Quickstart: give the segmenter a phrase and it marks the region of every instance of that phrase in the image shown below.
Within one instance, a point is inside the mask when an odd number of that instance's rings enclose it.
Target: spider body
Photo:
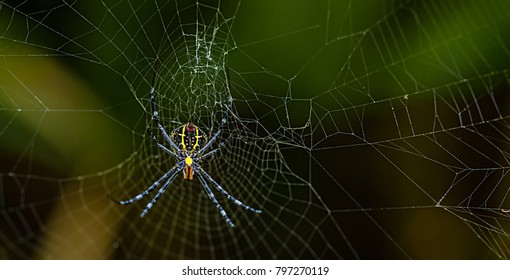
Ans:
[[[182,170],[184,180],[192,180],[195,174],[210,199],[216,207],[229,226],[233,227],[234,223],[230,219],[221,205],[217,200],[208,184],[211,183],[217,191],[221,192],[225,197],[239,206],[247,210],[257,213],[261,213],[263,211],[248,206],[230,194],[205,171],[200,165],[201,161],[217,153],[225,144],[225,142],[220,143],[216,148],[209,150],[219,137],[227,120],[228,113],[232,105],[232,99],[229,92],[228,106],[221,120],[219,129],[209,138],[208,134],[190,122],[178,127],[171,131],[170,136],[160,122],[158,108],[155,99],[155,89],[152,85],[150,92],[150,99],[152,110],[152,119],[169,148],[160,143],[157,136],[153,132],[147,122],[147,133],[161,150],[176,160],[176,164],[168,171],[158,179],[144,191],[135,196],[130,199],[116,202],[122,205],[130,204],[139,200],[146,196],[155,189],[159,188],[157,192],[152,199],[141,212],[140,216],[144,217]],[[229,86],[227,82],[227,90]]]
[[[200,129],[192,123],[187,123],[173,130],[170,135],[170,138],[174,143],[181,150],[177,151],[179,157],[185,158],[184,159],[185,166],[183,170],[184,180],[192,180],[194,172],[193,167],[195,161],[194,160],[198,156],[197,152],[207,141],[207,135]]]

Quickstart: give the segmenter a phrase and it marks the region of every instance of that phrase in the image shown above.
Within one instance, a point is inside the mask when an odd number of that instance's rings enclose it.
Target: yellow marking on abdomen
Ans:
[[[181,135],[181,144],[183,149],[186,149],[186,145],[184,140],[185,136],[186,123],[185,125],[184,123]]]
[[[199,136],[199,132],[198,129],[199,131],[198,127],[195,127],[196,133],[196,140],[192,150],[195,151],[199,143],[199,138],[201,138],[201,136]]]

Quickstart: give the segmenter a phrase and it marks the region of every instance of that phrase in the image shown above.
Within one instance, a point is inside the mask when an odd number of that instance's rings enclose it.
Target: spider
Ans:
[[[228,112],[232,105],[232,100],[230,93],[229,85],[227,84],[229,96],[229,105],[222,118],[218,131],[209,139],[204,131],[193,124],[189,122],[178,127],[171,131],[170,136],[161,123],[159,118],[158,107],[155,100],[154,80],[150,90],[150,101],[152,109],[152,119],[170,148],[165,146],[159,142],[157,137],[152,131],[147,122],[147,130],[149,134],[158,147],[160,149],[174,158],[178,161],[171,169],[158,179],[144,191],[135,196],[130,199],[116,202],[122,205],[127,205],[136,202],[149,194],[150,192],[159,187],[158,191],[140,214],[140,217],[144,217],[175,179],[182,170],[184,180],[193,180],[195,174],[208,196],[230,227],[234,227],[234,224],[229,217],[214,195],[208,183],[210,183],[225,196],[239,206],[247,210],[257,213],[261,213],[262,211],[248,206],[230,194],[218,183],[201,167],[200,162],[218,152],[225,144],[225,142],[220,143],[215,149],[209,150],[209,149],[219,137],[227,120]]]

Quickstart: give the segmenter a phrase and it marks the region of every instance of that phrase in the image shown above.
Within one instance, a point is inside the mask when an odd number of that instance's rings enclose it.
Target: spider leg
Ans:
[[[226,83],[228,95],[228,103],[226,107],[225,111],[220,122],[219,129],[203,147],[199,149],[198,153],[200,154],[207,150],[217,139],[220,135],[223,128],[226,123],[228,118],[228,114],[232,109],[232,105],[233,101],[231,93],[230,84],[230,78],[229,69],[227,66],[226,71],[226,77],[227,75]],[[222,142],[221,146],[225,145]]]
[[[244,209],[252,211],[256,213],[261,213],[262,211],[263,210],[255,209],[245,204],[231,195],[218,184],[210,175],[197,165],[197,173],[198,175],[202,175],[208,179],[215,187],[218,190],[230,200],[234,202],[237,205],[244,208]]]
[[[206,158],[216,153],[224,146],[227,141],[225,141],[221,143],[218,147],[213,150],[212,150],[201,156],[200,155],[200,159]]]
[[[167,148],[158,142],[157,138],[153,135],[149,127],[148,130],[151,135],[151,136],[156,143],[158,147],[164,151],[165,152],[177,158],[178,158],[178,155]]]
[[[147,195],[154,189],[165,179],[170,176],[174,176],[174,175],[179,173],[179,172],[182,168],[179,167],[179,165],[176,165],[156,181],[148,188],[143,192],[137,195],[130,199],[121,201],[116,200],[112,198],[114,201],[122,205],[127,205],[137,201],[141,199]]]
[[[177,154],[167,148],[160,143],[159,142],[156,136],[150,127],[149,123],[147,120],[146,125],[147,131],[150,136],[160,149],[161,149],[165,152],[175,157],[178,157]],[[154,88],[151,88],[151,97],[152,95],[154,90]],[[151,98],[151,104],[152,102],[152,97]],[[158,119],[158,124],[159,122],[159,117]]]
[[[183,168],[183,166],[179,166],[179,168],[175,169],[175,171],[165,183],[158,191],[156,195],[153,198],[146,206],[140,214],[140,217],[143,218],[148,212],[156,202],[159,197],[165,192],[168,187],[174,180],[179,173]]]
[[[209,141],[196,153],[200,153],[199,154],[206,150],[214,143],[221,133],[221,129],[219,129]]]
[[[197,175],[198,178],[205,190],[207,194],[212,201],[215,205],[220,213],[229,225],[230,227],[234,227],[235,226],[228,216],[223,208],[217,200],[208,185],[206,181],[202,176],[200,172],[198,172]]]
[[[170,137],[163,127],[160,122],[159,116],[158,107],[155,100],[155,89],[153,85],[150,90],[150,100],[152,108],[153,114],[153,119],[158,127],[161,133],[170,146],[175,150],[178,151],[179,149],[175,143],[170,139]],[[153,136],[152,132],[151,133]]]
[[[199,154],[207,150],[217,139],[219,137],[224,126],[225,125],[228,118],[228,113],[232,105],[232,98],[233,97],[229,96],[229,103],[228,107],[225,112],[223,116],[220,124],[220,128],[218,130],[205,145],[201,148],[200,148],[198,152]]]

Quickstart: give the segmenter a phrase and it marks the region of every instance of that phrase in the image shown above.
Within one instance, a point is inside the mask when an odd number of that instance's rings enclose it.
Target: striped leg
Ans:
[[[223,129],[223,128],[227,121],[228,117],[228,113],[231,109],[232,103],[232,98],[230,95],[228,98],[229,105],[228,103],[228,108],[226,108],[225,112],[221,120],[220,126],[218,130],[211,138],[198,152],[200,154],[207,150],[217,139],[220,135]]]
[[[151,128],[148,120],[147,119],[146,126],[147,132],[160,149],[161,149],[167,153],[175,157],[178,157],[177,154],[167,148],[160,143]],[[153,112],[153,120],[157,123],[158,127],[161,131],[162,126],[159,123],[159,116],[157,110],[157,106],[155,103],[155,99],[154,94],[155,90],[152,86],[150,91],[151,97],[151,104]],[[169,138],[167,133],[163,129],[162,133],[168,143]],[[173,144],[174,143],[170,141],[172,145]],[[174,145],[171,147],[174,148]]]
[[[148,212],[156,202],[159,197],[165,192],[168,187],[174,180],[179,173],[183,168],[184,167],[180,167],[175,170],[175,174],[174,172],[165,183],[159,190],[157,194],[154,197],[146,206],[142,212],[141,211],[140,217],[143,218]]]
[[[176,144],[172,141],[168,134],[163,127],[160,122],[158,108],[155,99],[155,88],[151,86],[150,93],[150,98],[153,114],[153,118],[152,118],[158,127],[161,133],[170,146],[175,150],[178,151],[179,149]],[[153,135],[152,130],[150,133]]]
[[[244,208],[244,209],[252,211],[256,213],[260,213],[263,211],[261,210],[255,209],[249,206],[248,206],[231,195],[218,184],[209,174],[202,169],[201,168],[197,168],[197,174],[202,175],[210,181],[215,187],[217,189],[230,200],[234,202],[237,205]]]
[[[223,208],[217,200],[208,185],[205,179],[202,177],[201,172],[197,172],[197,176],[199,179],[207,194],[212,201],[215,205],[220,213],[229,225],[230,227],[234,227],[233,223],[228,216]]]
[[[122,205],[127,205],[137,201],[141,199],[147,195],[154,189],[164,180],[168,177],[177,174],[181,171],[182,168],[177,167],[181,165],[179,164],[175,166],[166,173],[155,182],[148,188],[143,192],[128,200],[121,201],[113,200]]]
[[[178,155],[167,148],[161,144],[159,142],[156,137],[153,133],[149,126],[147,126],[148,131],[152,138],[160,149],[161,149],[165,152],[177,158],[178,158]]]
[[[227,140],[223,142],[218,146],[218,147],[213,150],[212,150],[201,156],[200,155],[200,160],[201,160],[210,156],[216,153],[221,150],[221,149],[225,144],[225,143],[229,141]]]

